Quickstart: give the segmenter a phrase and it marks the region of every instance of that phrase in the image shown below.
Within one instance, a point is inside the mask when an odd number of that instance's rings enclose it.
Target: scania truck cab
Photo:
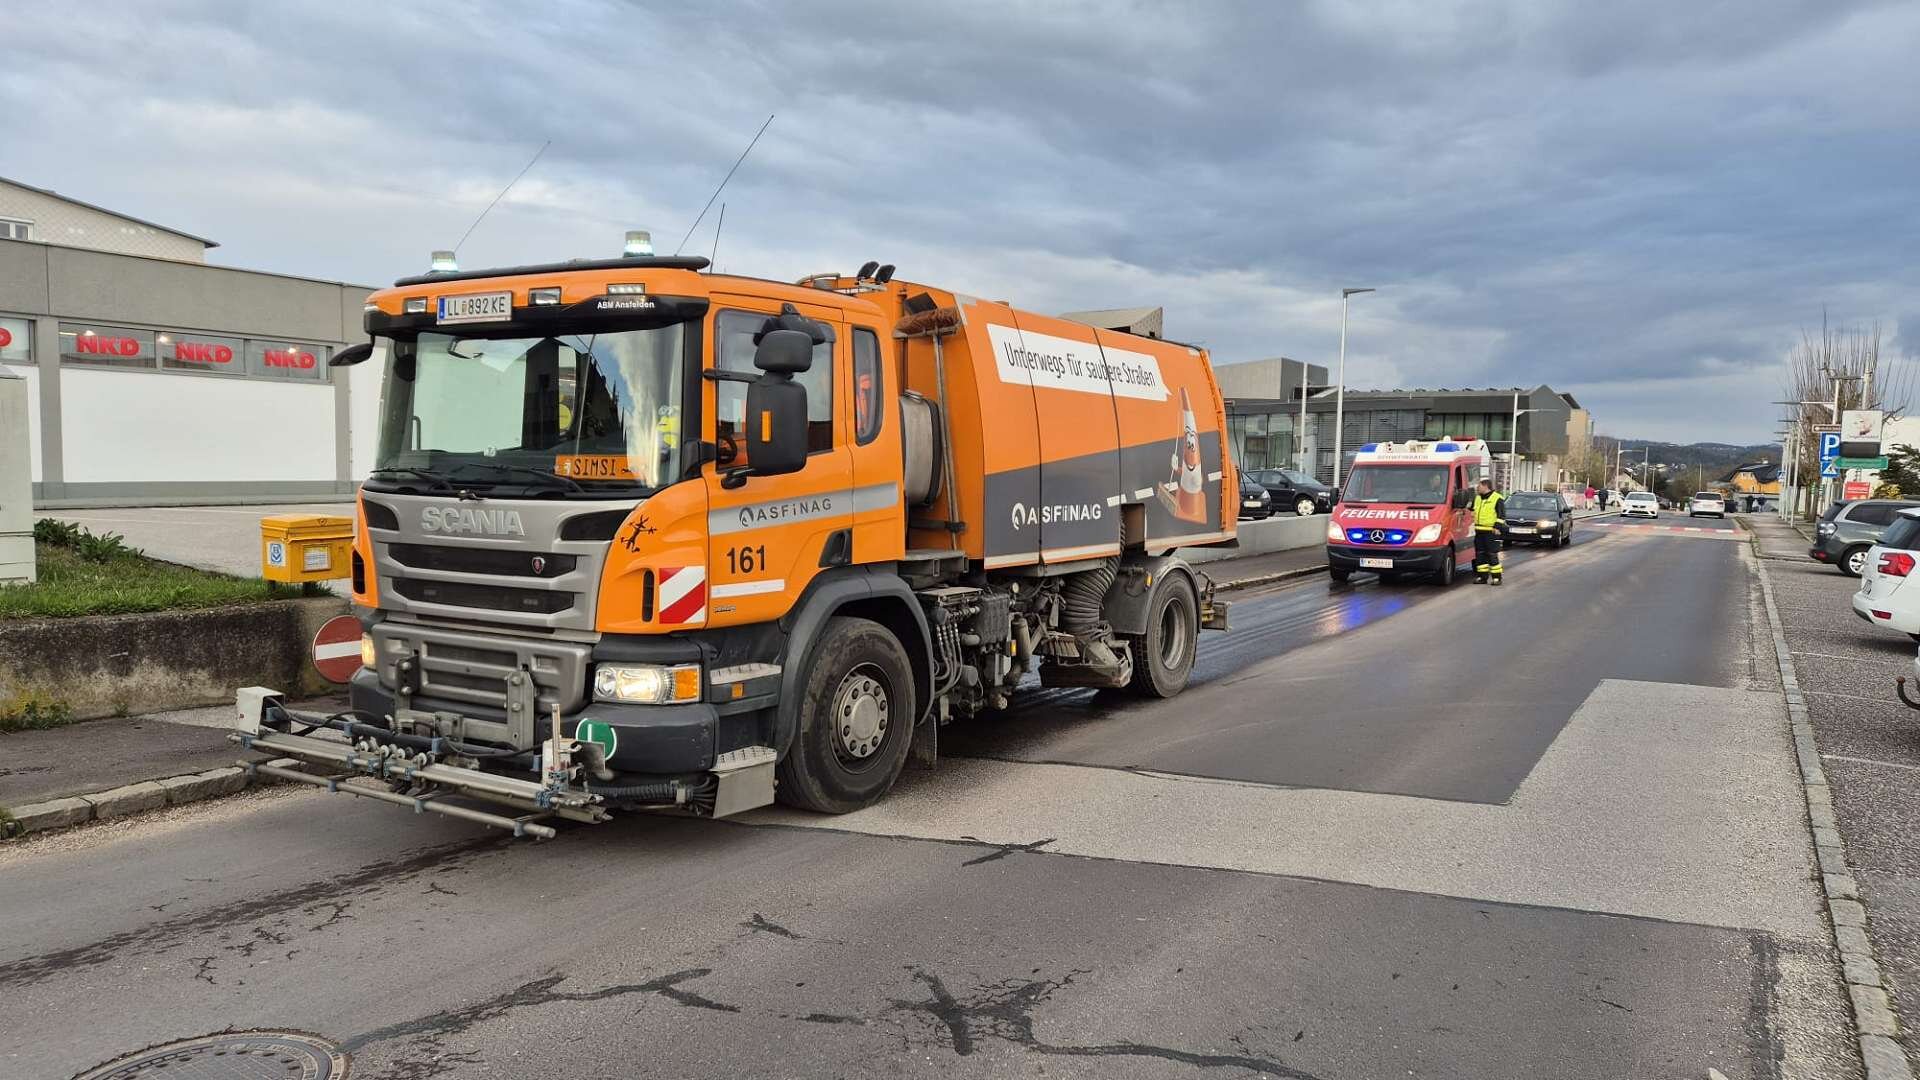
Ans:
[[[1471,495],[1477,482],[1489,474],[1490,457],[1484,440],[1445,439],[1441,440],[1369,443],[1360,446],[1326,529],[1326,549],[1332,581],[1345,582],[1355,571],[1371,571],[1387,581],[1420,574],[1443,586],[1451,584],[1462,556],[1472,551]]]
[[[1232,541],[1238,482],[1222,452],[1223,404],[1203,349],[1058,320],[892,277],[890,267],[783,282],[703,273],[705,259],[639,255],[482,271],[443,270],[401,280],[366,303],[367,342],[336,360],[384,368],[376,466],[360,490],[350,586],[366,630],[347,714],[296,717],[270,689],[242,691],[239,739],[260,751],[321,765],[329,787],[548,836],[547,817],[600,820],[609,808],[674,806],[723,815],[773,801],[834,813],[866,806],[888,790],[910,757],[932,764],[941,724],[1007,703],[1022,679],[1170,697],[1186,685],[1201,628],[1226,629],[1226,606],[1176,549]],[[520,811],[509,816],[472,808],[474,800]]]

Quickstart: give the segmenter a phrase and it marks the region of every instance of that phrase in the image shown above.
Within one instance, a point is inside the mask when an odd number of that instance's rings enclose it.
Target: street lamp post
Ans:
[[[1341,481],[1344,400],[1344,367],[1350,297],[1357,294],[1375,292],[1374,288],[1350,288],[1342,288],[1342,315],[1336,395],[1336,412],[1333,439],[1333,488],[1337,495],[1341,488]]]

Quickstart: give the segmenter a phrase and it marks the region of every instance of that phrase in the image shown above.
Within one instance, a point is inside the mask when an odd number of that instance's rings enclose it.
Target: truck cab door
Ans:
[[[709,380],[706,392],[702,435],[717,447],[719,460],[702,467],[709,498],[708,531],[710,581],[706,583],[705,626],[725,626],[767,621],[785,614],[821,567],[834,563],[829,548],[850,548],[854,501],[849,409],[847,332],[834,311],[822,308],[801,312],[827,329],[827,340],[814,345],[812,367],[793,377],[807,392],[809,457],[800,472],[775,476],[749,476],[741,486],[727,488],[722,481],[729,470],[748,464],[744,431],[747,383]],[[714,369],[756,375],[754,335],[781,310],[777,301],[715,294],[705,327]],[[669,609],[669,583],[660,584],[662,621]]]

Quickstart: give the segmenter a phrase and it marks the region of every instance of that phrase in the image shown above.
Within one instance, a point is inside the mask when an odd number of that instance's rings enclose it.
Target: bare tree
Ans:
[[[1787,422],[1798,431],[1797,474],[1801,484],[1798,495],[1803,509],[1809,509],[1819,470],[1818,439],[1812,430],[1815,425],[1838,424],[1838,412],[1854,409],[1879,409],[1894,417],[1907,409],[1915,380],[1912,365],[1903,359],[1882,357],[1883,330],[1877,321],[1867,326],[1832,327],[1824,314],[1818,336],[1803,329],[1802,340],[1787,354],[1783,401],[1791,402]]]

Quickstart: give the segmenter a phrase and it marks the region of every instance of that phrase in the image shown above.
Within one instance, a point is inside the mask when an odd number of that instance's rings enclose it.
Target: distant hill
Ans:
[[[1762,461],[1777,463],[1780,457],[1779,444],[1736,445],[1712,442],[1681,444],[1649,440],[1621,439],[1628,460],[1634,458],[1645,447],[1650,461],[1679,469],[1694,469],[1697,465],[1709,480],[1717,480],[1741,464]]]

